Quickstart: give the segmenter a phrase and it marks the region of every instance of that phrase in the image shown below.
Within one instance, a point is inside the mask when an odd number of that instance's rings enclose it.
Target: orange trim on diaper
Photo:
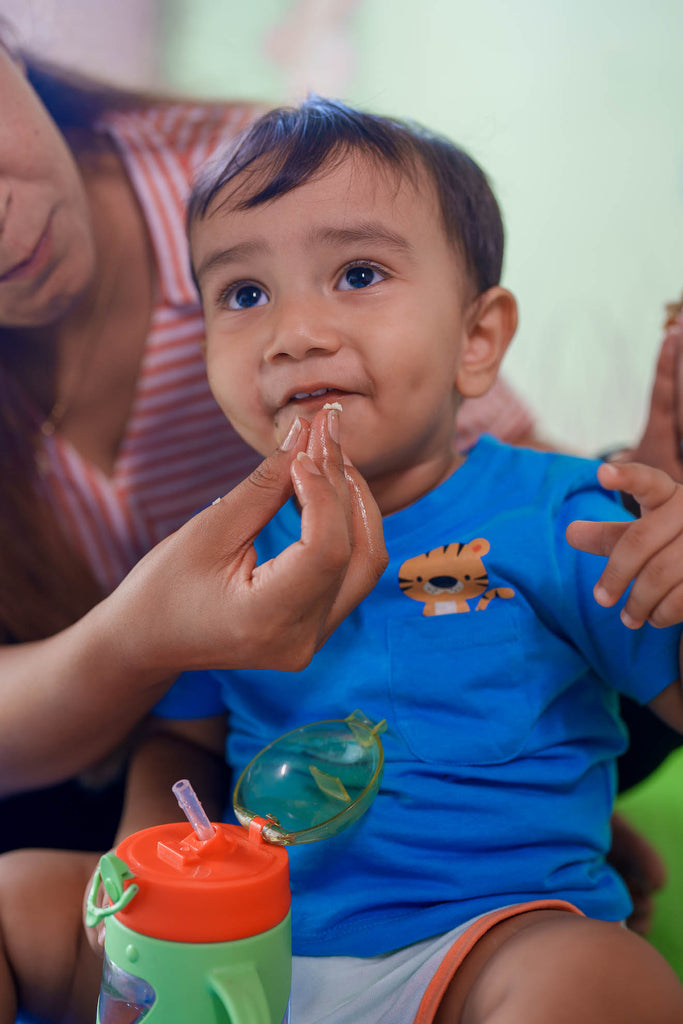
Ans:
[[[464,959],[477,943],[489,930],[502,921],[530,911],[543,910],[564,910],[583,916],[582,912],[570,902],[556,900],[540,900],[517,904],[491,913],[475,921],[450,947],[425,992],[414,1020],[414,1024],[432,1024],[433,1020],[448,986]]]

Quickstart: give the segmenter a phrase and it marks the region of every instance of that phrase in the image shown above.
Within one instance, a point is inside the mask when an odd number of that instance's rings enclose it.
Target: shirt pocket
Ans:
[[[501,602],[481,611],[389,621],[390,691],[395,720],[404,740],[413,754],[422,761],[452,765],[478,765],[502,763],[518,755],[527,741],[536,716],[525,675],[519,613]]]

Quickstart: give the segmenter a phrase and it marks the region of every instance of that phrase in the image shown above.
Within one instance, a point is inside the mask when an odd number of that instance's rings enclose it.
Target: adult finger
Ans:
[[[311,421],[309,440],[306,451],[320,467],[336,491],[340,502],[345,511],[350,533],[352,517],[349,489],[344,474],[344,460],[341,444],[341,436],[343,428],[340,411],[334,404],[322,409]]]
[[[297,419],[282,445],[255,468],[248,477],[212,505],[211,510],[204,510],[212,516],[206,520],[214,530],[223,531],[233,541],[240,540],[250,545],[260,531],[292,494],[291,465],[298,454],[306,449],[311,426],[307,421]]]
[[[679,387],[679,343],[675,335],[668,331],[659,350],[651,392],[647,421],[641,438],[631,453],[633,460],[665,469],[677,479],[683,479],[683,467],[680,456],[679,440],[681,436],[679,418],[683,413],[678,407],[683,395]]]
[[[367,484],[359,472],[344,459],[339,444],[335,409],[327,416],[313,419],[308,451],[299,455],[292,465],[292,474],[302,514],[301,541],[280,554],[272,563],[259,568],[268,572],[267,583],[272,586],[272,573],[285,580],[290,610],[298,605],[303,619],[310,616],[313,608],[319,613],[318,647],[376,584],[388,562],[382,527],[382,517]],[[310,457],[312,451],[317,461]]]
[[[307,453],[302,453],[292,465],[292,474],[297,498],[301,508],[301,537],[274,558],[254,568],[250,582],[249,602],[257,611],[267,606],[268,620],[267,627],[271,648],[284,641],[287,663],[279,666],[291,670],[297,670],[304,667],[329,633],[327,623],[330,610],[342,586],[352,555],[352,544],[347,512],[333,485]],[[356,588],[356,603],[364,597],[367,590]]]
[[[380,579],[388,563],[388,555],[384,539],[382,516],[366,481],[354,466],[347,464],[345,468],[345,476],[351,499],[352,554],[343,584],[333,606],[329,626],[330,633],[345,618],[358,602],[358,593],[368,594]]]
[[[342,507],[346,510],[351,543],[351,551],[343,583],[332,604],[332,609],[325,628],[325,635],[329,635],[359,602],[377,583],[388,563],[381,514],[367,483],[361,474],[343,454],[343,417],[337,409],[330,405],[323,429],[318,429],[317,418],[313,419],[307,452],[323,464],[324,471],[337,490]]]
[[[675,387],[676,429],[677,453],[679,461],[681,461],[681,445],[683,441],[683,320],[679,320],[669,331],[669,337],[672,338],[675,351]]]

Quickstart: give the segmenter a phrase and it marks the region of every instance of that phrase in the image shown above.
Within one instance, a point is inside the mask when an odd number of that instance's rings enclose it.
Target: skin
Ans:
[[[270,452],[297,416],[309,417],[327,401],[342,404],[344,449],[366,478],[384,515],[404,507],[445,479],[461,461],[452,444],[454,414],[461,397],[480,394],[488,388],[516,323],[516,305],[510,293],[498,287],[475,299],[462,272],[459,259],[441,227],[436,195],[428,182],[423,183],[428,198],[417,203],[414,186],[405,178],[386,186],[391,172],[380,173],[353,157],[268,205],[241,212],[222,196],[191,231],[193,261],[201,289],[207,329],[207,368],[213,393],[235,427],[258,452]],[[327,392],[317,397],[296,398],[323,389]],[[359,276],[368,286],[353,287]]]
[[[262,494],[265,504],[256,516],[241,502],[226,502],[206,512],[142,563],[115,599],[95,613],[84,628],[90,660],[75,666],[85,685],[96,669],[117,662],[138,675],[137,684],[157,685],[160,670],[207,663],[207,649],[213,645],[212,665],[227,667],[236,663],[260,665],[265,654],[290,657],[289,667],[299,668],[382,570],[383,556],[373,517],[373,502],[360,477],[350,468],[342,469],[335,417],[314,420],[311,435],[305,422],[292,451],[277,455],[266,471],[256,475],[247,485]],[[100,966],[73,934],[77,949],[59,961],[59,979],[54,976],[48,954],[55,946],[56,934],[45,924],[25,942],[25,902],[1,901],[0,935],[7,959],[0,958],[0,992],[7,994],[8,1005],[0,1008],[0,1024],[14,1020],[12,979],[17,979],[24,1001],[38,1012],[70,1022],[91,1019]],[[388,343],[386,359],[406,359],[400,368],[414,374],[413,383],[426,395],[432,386],[439,389],[439,410],[446,408],[442,382],[431,360],[444,344],[443,328],[455,307],[459,363],[451,365],[457,392],[462,395],[483,393],[495,372],[516,320],[514,304],[501,288],[474,300],[464,290],[455,306],[439,296],[429,338],[429,358],[422,367],[401,343],[397,355]],[[202,797],[208,807],[220,806],[223,782],[213,753],[220,749],[222,724],[212,720],[191,725],[180,723],[150,735],[140,747],[131,772],[131,787],[121,833],[171,818],[168,793],[182,760],[192,777],[201,779]],[[395,421],[388,459],[379,447],[363,466],[385,511],[402,507],[457,468],[458,459],[447,445],[433,415],[411,404]],[[300,547],[256,573],[250,534],[232,542],[236,526],[255,531],[289,491],[291,479],[304,510],[305,525]],[[379,373],[360,344],[347,365],[351,376],[331,383],[356,387],[347,403],[357,403],[361,426],[354,428],[346,416],[349,446],[362,452],[375,408],[386,400],[387,415],[402,393],[378,388]],[[57,915],[50,920],[74,923],[74,901],[65,897],[81,886],[93,863],[64,861],[64,870],[39,871],[41,886],[29,875],[40,910],[50,905]],[[259,432],[265,416],[271,415],[266,452],[285,436],[299,413],[304,421],[312,417],[321,403],[309,400],[288,411],[278,395],[264,391],[253,424],[245,417],[245,428]],[[321,585],[327,597],[316,603],[319,619],[310,619],[311,610],[280,601],[279,614],[288,622],[272,620],[273,603],[267,599],[270,583],[283,585],[290,580],[290,597],[301,596],[295,573],[306,566],[301,579],[311,580],[311,571],[324,566],[327,574]],[[490,987],[479,986],[476,960],[466,989],[460,983],[452,998],[468,1001],[466,1022],[491,1019],[489,1007],[476,1001],[475,994]],[[406,487],[400,478],[400,460],[413,451],[403,418],[417,431],[416,470]],[[16,857],[4,860],[0,881],[4,892],[18,892],[22,875],[15,875]],[[268,640],[249,651],[243,635],[256,613],[259,629],[270,629]],[[271,363],[279,368],[297,357],[288,343],[280,350],[277,342]],[[66,670],[76,651],[83,652],[84,633],[66,641]],[[496,960],[494,952],[482,946],[482,965],[515,964],[515,959]],[[292,634],[286,632],[294,625],[301,627],[303,646],[292,654]],[[430,232],[440,232],[433,202],[429,210]],[[220,538],[230,543],[218,566],[215,557]],[[54,897],[55,887],[65,895],[64,918]],[[329,352],[316,336],[306,351]],[[195,623],[187,620],[187,607],[199,607]],[[175,561],[179,572],[169,576],[163,563]],[[416,327],[421,321],[417,297],[412,308]],[[439,1020],[462,1019],[456,1003],[452,1014]],[[505,990],[506,972],[501,967],[492,979],[500,978]],[[218,643],[232,622],[235,635]],[[154,622],[143,621],[150,606],[155,610]],[[392,281],[410,281],[398,268]],[[512,951],[523,947],[507,942],[500,947]],[[342,542],[339,561],[328,564]],[[41,962],[50,970],[50,978],[40,973]],[[547,941],[548,931],[541,931],[538,945]],[[403,326],[400,316],[392,324],[397,331]],[[98,679],[106,695],[109,680]],[[77,735],[83,735],[84,725],[77,722]],[[442,1013],[452,1013],[447,998]],[[402,307],[407,317],[411,312],[410,303]],[[287,636],[287,650],[282,650],[282,636]],[[237,654],[235,643],[239,637],[243,645]],[[116,727],[129,728],[115,717]],[[396,229],[395,209],[390,224]],[[84,702],[74,703],[74,714]],[[614,1020],[643,1019],[624,1016]],[[24,860],[24,870],[34,865]],[[453,407],[458,396],[451,392]],[[49,703],[44,718],[50,718]]]
[[[0,127],[0,149],[2,153],[0,189],[0,323],[24,328],[41,326],[63,316],[89,283],[94,273],[95,253],[92,222],[84,184],[69,148],[28,84],[20,67],[0,49],[0,89],[4,98]]]
[[[31,372],[26,375],[35,405],[47,416],[56,397],[65,401],[66,410],[59,431],[78,451],[106,473],[111,474],[132,405],[140,360],[150,323],[156,271],[154,257],[145,222],[122,163],[107,141],[77,164],[69,146],[28,83],[21,67],[0,48],[0,87],[3,97],[0,128],[0,326],[16,329],[17,360],[30,359]]]
[[[283,435],[283,443],[242,484],[151,551],[113,593],[67,630],[40,642],[4,646],[0,650],[0,777],[8,793],[50,784],[84,769],[123,740],[185,667],[266,665],[292,671],[303,667],[333,629],[372,588],[387,564],[379,512],[361,475],[342,457],[334,415],[322,415]],[[110,472],[127,418],[149,320],[154,273],[145,226],[118,158],[108,150],[80,169],[17,66],[0,47],[0,326],[17,328],[16,338],[37,369],[31,378],[36,405],[47,415],[53,400],[49,379],[38,372],[43,365],[56,367],[58,395],[77,378],[78,388],[59,431],[104,472]],[[93,868],[93,855],[22,851],[0,858],[0,1024],[13,1024],[18,1004],[46,1020],[93,1021],[101,965],[81,937],[80,908],[82,889]],[[257,567],[253,542],[256,534],[294,492],[302,508],[302,538],[275,559]],[[205,790],[219,787],[209,757]],[[200,778],[204,747],[193,740]]]
[[[666,325],[665,334],[657,358],[646,424],[639,442],[631,449],[623,453],[623,461],[637,461],[663,470],[679,482],[683,482],[683,463],[681,446],[683,439],[683,317],[679,311],[678,316]]]
[[[47,641],[59,667],[59,685],[52,687],[40,675],[19,694],[3,688],[1,751],[10,767],[0,767],[0,778],[21,771],[28,787],[39,785],[58,762],[68,775],[124,736],[162,694],[181,667],[271,666],[295,671],[305,666],[329,634],[376,583],[387,562],[378,511],[359,472],[345,461],[337,441],[338,427],[336,413],[323,413],[294,429],[279,448],[245,481],[150,552],[111,596],[61,637],[61,647]],[[91,854],[19,851],[0,857],[0,1024],[13,1024],[18,1006],[44,1020],[81,1024],[93,1021],[102,963],[81,935],[81,899],[97,858]],[[182,817],[169,788],[181,765],[195,781],[209,814],[218,819],[226,796],[222,741],[226,722],[221,718],[151,730],[135,755],[118,839],[144,826]],[[302,538],[275,559],[257,566],[253,538],[294,490],[302,509]],[[31,751],[25,751],[25,735],[31,735]]]
[[[246,438],[263,452],[273,445],[292,417],[323,401],[337,400],[354,415],[343,423],[345,447],[363,470],[384,515],[405,506],[457,469],[459,461],[449,445],[458,398],[482,393],[494,377],[516,324],[514,305],[500,288],[473,300],[444,233],[428,181],[416,193],[407,181],[391,181],[358,158],[350,159],[272,203],[247,211],[234,210],[228,194],[218,194],[204,222],[193,225],[192,247],[206,314],[208,369],[215,395]],[[533,1024],[537,1021],[638,1022],[648,1018],[673,1024],[683,1014],[683,992],[673,972],[652,948],[619,926],[556,911],[534,911],[497,925],[472,951],[444,993],[436,1024]],[[625,626],[637,629],[646,619],[659,626],[680,621],[683,611],[679,582],[683,553],[683,489],[659,470],[630,464],[601,467],[599,478],[605,487],[632,492],[643,507],[643,518],[635,524],[573,523],[567,532],[570,544],[608,557],[594,594],[600,604],[614,605],[630,582],[635,581],[623,614]],[[681,688],[676,681],[651,704],[673,724],[683,727]],[[358,229],[373,220],[375,237],[359,239]],[[296,398],[323,386],[331,390],[320,398]],[[401,236],[401,245],[385,245],[388,233]],[[357,272],[363,265],[372,269],[367,278]],[[353,280],[365,287],[350,290]]]

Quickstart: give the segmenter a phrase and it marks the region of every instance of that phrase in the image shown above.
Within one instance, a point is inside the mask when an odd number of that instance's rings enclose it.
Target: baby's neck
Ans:
[[[386,473],[374,476],[369,472],[366,478],[382,515],[387,516],[411,505],[445,481],[464,461],[464,456],[452,450],[437,459],[419,463],[392,473]]]

